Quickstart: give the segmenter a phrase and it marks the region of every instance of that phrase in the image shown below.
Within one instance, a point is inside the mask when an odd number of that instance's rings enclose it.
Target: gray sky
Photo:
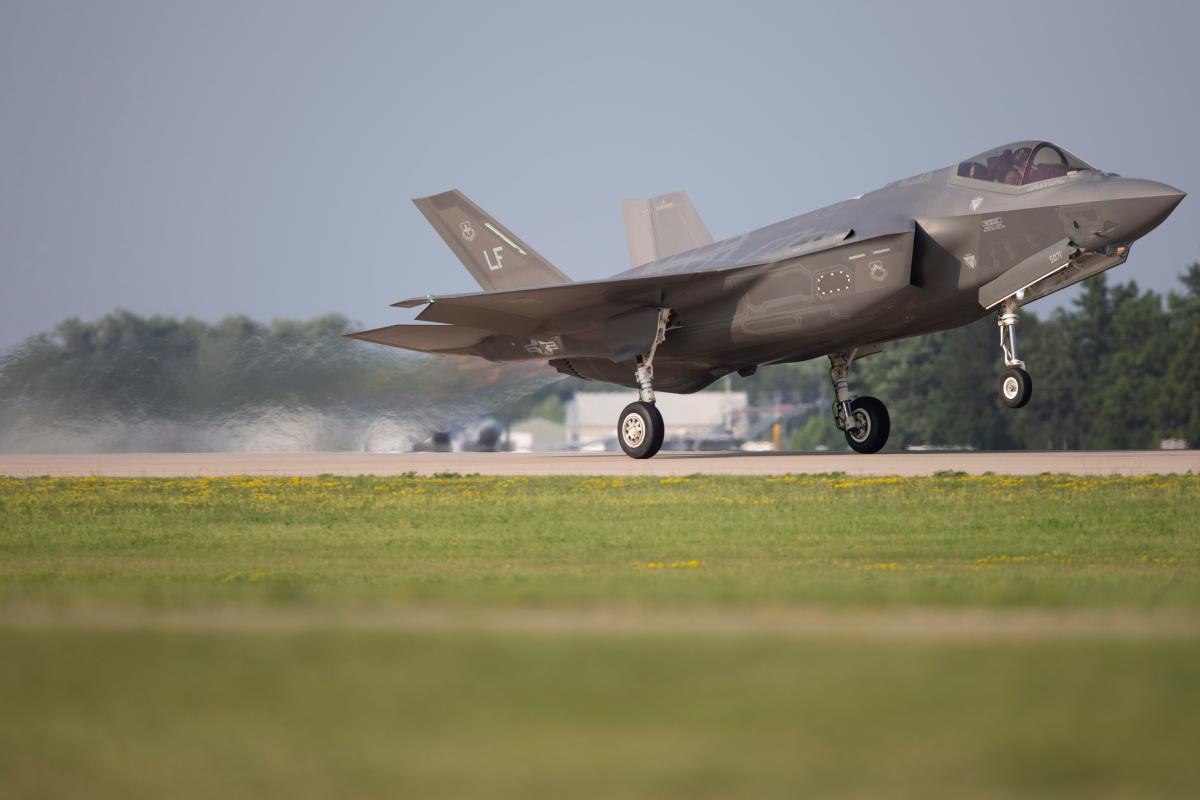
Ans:
[[[412,313],[386,307],[391,301],[426,292],[472,291],[477,286],[407,199],[459,187],[576,279],[599,278],[626,268],[621,199],[685,188],[718,239],[819,207],[1017,138],[1050,138],[1105,170],[1163,181],[1199,193],[1200,66],[1192,50],[1200,15],[1193,3],[758,3],[560,3],[65,2],[0,0],[0,347],[73,315],[92,319],[117,307],[213,319],[234,311],[268,319],[339,311],[372,326],[406,320]],[[1200,194],[1190,198],[1112,277],[1165,291],[1185,265],[1200,258]]]

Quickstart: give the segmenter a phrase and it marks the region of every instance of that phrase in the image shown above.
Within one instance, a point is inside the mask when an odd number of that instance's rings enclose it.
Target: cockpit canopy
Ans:
[[[1050,142],[1040,141],[1024,141],[1003,146],[976,156],[959,164],[956,173],[960,177],[1016,186],[1022,186],[1069,175],[1083,170],[1094,171],[1093,167],[1067,151]]]

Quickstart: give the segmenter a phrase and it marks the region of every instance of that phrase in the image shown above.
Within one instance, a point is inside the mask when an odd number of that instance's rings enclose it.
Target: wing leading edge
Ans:
[[[832,253],[845,247],[845,264],[858,264],[850,257],[879,239],[913,233],[915,222],[908,220],[892,229],[862,240],[850,234],[825,237],[825,248],[819,241],[805,242],[801,253],[789,258],[694,272],[677,272],[619,276],[611,279],[442,296],[429,295],[400,301],[392,305],[407,308],[426,306],[416,318],[423,324],[397,325],[351,334],[352,338],[429,353],[451,353],[477,355],[494,360],[509,360],[585,353],[612,359],[616,354],[603,347],[602,334],[616,316],[636,309],[670,308],[686,318],[688,311],[728,297],[731,292],[744,292],[750,301],[763,292],[775,297],[774,282],[793,269],[811,269],[810,256],[829,262]],[[892,277],[907,285],[909,278],[908,263]]]

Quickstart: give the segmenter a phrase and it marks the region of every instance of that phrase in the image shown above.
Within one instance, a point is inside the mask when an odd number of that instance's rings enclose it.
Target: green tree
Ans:
[[[1154,404],[1165,435],[1172,438],[1183,438],[1191,447],[1200,446],[1200,262],[1191,264],[1182,278],[1183,292],[1170,292],[1168,297],[1169,321],[1168,334],[1164,337],[1167,349],[1165,378],[1154,395],[1158,401]]]
[[[71,318],[0,357],[0,432],[32,414],[50,422],[64,418],[190,419],[260,408],[309,408],[368,416],[404,412],[432,428],[489,414],[506,423],[534,413],[556,418],[570,392],[609,389],[605,385],[560,378],[536,362],[502,365],[465,358],[427,358],[343,338],[351,323],[340,315],[263,323],[235,315],[213,323],[117,311],[91,323]],[[1200,443],[1200,264],[1192,264],[1181,278],[1182,287],[1164,298],[1133,283],[1111,285],[1103,273],[1088,280],[1070,308],[1056,310],[1044,320],[1027,311],[1022,314],[1019,345],[1036,383],[1032,403],[1016,412],[1003,408],[995,392],[1002,365],[995,318],[990,315],[962,328],[887,344],[883,352],[856,363],[851,377],[854,393],[879,397],[889,405],[892,421],[891,449],[918,444],[988,448],[1151,448],[1166,436]],[[846,446],[828,411],[832,398],[826,358],[763,368],[749,378],[726,377],[757,405],[792,404],[796,409],[790,440],[799,449]]]

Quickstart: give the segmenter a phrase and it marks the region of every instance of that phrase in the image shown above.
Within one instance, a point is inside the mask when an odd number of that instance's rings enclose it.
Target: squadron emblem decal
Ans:
[[[980,208],[983,203],[984,199],[982,196],[977,196],[970,201],[970,207],[972,212],[976,211]]]
[[[469,242],[475,238],[475,231],[470,221],[462,221],[459,226],[461,233],[464,239]]]
[[[532,354],[547,356],[553,355],[557,352],[561,351],[562,347],[561,340],[557,337],[547,340],[540,340],[532,339],[525,347],[526,351]]]
[[[964,255],[962,261],[965,266],[969,269],[974,270],[976,267],[976,257],[973,253],[969,253]]]
[[[869,273],[871,278],[878,282],[883,282],[888,277],[888,271],[881,261],[874,261],[869,264]]]

